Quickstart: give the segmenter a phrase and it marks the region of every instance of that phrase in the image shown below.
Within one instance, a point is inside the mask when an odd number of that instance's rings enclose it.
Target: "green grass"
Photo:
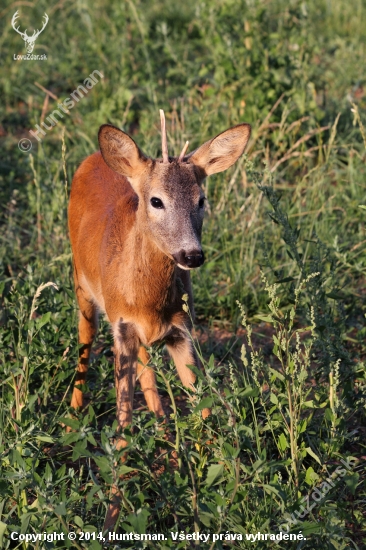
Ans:
[[[246,542],[245,533],[277,533],[288,525],[291,533],[301,530],[307,541],[280,543],[289,548],[363,548],[365,535],[364,437],[365,427],[365,209],[365,134],[366,78],[364,73],[366,1],[215,1],[102,3],[98,2],[39,3],[33,8],[8,2],[1,9],[1,104],[0,225],[1,297],[0,330],[0,544],[5,548],[73,548],[76,543],[17,543],[9,539],[10,532],[101,531],[112,481],[117,479],[124,497],[120,521],[122,532],[163,533],[169,538],[163,543],[121,542],[120,548],[194,548],[194,541],[173,541],[169,533],[201,531],[212,536],[201,548],[275,548],[274,541]],[[127,461],[121,462],[112,444],[116,428],[111,335],[106,322],[102,321],[88,380],[88,408],[70,421],[69,400],[78,353],[76,303],[73,291],[71,254],[67,233],[67,202],[72,176],[81,160],[96,149],[99,125],[109,122],[129,132],[148,155],[160,155],[159,107],[166,110],[169,149],[177,154],[187,138],[192,149],[231,125],[244,121],[252,124],[252,138],[245,157],[228,172],[204,182],[209,204],[202,238],[207,261],[193,276],[197,328],[209,336],[200,351],[206,368],[193,403],[179,397],[184,394],[174,370],[160,350],[153,354],[165,407],[176,411],[164,426],[149,415],[138,392],[133,428],[126,436],[129,442]],[[58,107],[55,98],[63,100],[96,69],[105,76],[39,143],[34,139],[31,153],[20,152],[17,142]],[[25,54],[23,40],[11,29],[11,17],[19,8],[21,29],[38,25],[45,10],[51,19],[36,43],[34,54],[47,54],[48,61],[13,61],[13,54]],[[323,484],[348,457],[357,459],[307,515],[302,510],[302,499]],[[213,542],[213,533],[242,534],[243,540]],[[203,422],[199,410],[210,404],[213,415]],[[78,541],[79,548],[100,548],[100,542]],[[63,424],[71,422],[74,431],[67,435]],[[214,337],[222,331],[229,337],[219,340]],[[172,450],[177,460],[169,465]]]

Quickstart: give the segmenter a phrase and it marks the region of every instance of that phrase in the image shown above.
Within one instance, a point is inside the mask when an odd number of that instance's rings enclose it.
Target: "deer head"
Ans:
[[[165,118],[161,110],[162,146],[162,160],[147,158],[132,139],[122,131],[108,124],[100,127],[99,138],[100,148],[104,161],[111,169],[127,179],[138,197],[139,205],[139,230],[167,256],[175,261],[179,268],[188,270],[201,266],[205,260],[201,245],[201,236],[205,199],[201,184],[206,176],[227,170],[243,153],[250,134],[250,127],[246,124],[241,124],[223,132],[191,153],[187,154],[188,141],[184,146],[179,157],[170,157],[168,153]]]
[[[45,12],[44,17],[43,27],[39,30],[34,30],[33,35],[29,37],[27,34],[27,28],[23,33],[18,29],[20,28],[15,26],[17,20],[19,16],[17,11],[13,16],[12,21],[12,26],[16,32],[20,35],[25,42],[26,49],[27,53],[32,53],[34,48],[35,42],[41,32],[43,31],[47,24],[49,19],[48,15]]]

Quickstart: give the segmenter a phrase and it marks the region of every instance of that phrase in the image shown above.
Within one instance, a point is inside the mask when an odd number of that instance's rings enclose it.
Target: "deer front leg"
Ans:
[[[133,403],[134,391],[136,379],[138,353],[140,342],[133,326],[127,323],[119,322],[117,330],[114,331],[115,337],[115,378],[117,405],[117,418],[120,431],[132,422]],[[122,438],[118,445],[119,448],[126,446],[126,442]]]
[[[132,422],[133,401],[136,378],[138,352],[140,343],[133,326],[127,323],[120,322],[112,328],[114,328],[115,352],[115,378],[118,427],[120,431]],[[104,523],[104,530],[113,530],[119,515],[121,503],[120,492],[116,483],[114,483],[111,489],[111,500]],[[116,441],[116,447],[120,449],[124,448],[127,444],[126,440],[121,437]]]
[[[75,385],[84,385],[86,381],[92,343],[96,334],[98,326],[98,312],[91,296],[87,295],[79,285],[75,269],[75,280],[76,294],[79,307],[79,324],[78,329],[79,343],[83,345],[79,348],[79,357],[75,381]],[[83,395],[82,390],[74,386],[71,402],[71,406],[75,409],[79,409],[83,407]]]
[[[195,351],[190,337],[186,330],[175,327],[171,332],[166,339],[166,346],[176,366],[180,378],[184,386],[194,391],[195,391],[194,384],[196,380],[196,376],[187,365],[192,365],[201,368],[200,362]],[[202,409],[202,417],[205,418],[210,415],[210,409]]]
[[[158,417],[164,416],[164,412],[161,401],[157,391],[155,374],[153,369],[148,366],[150,358],[148,353],[142,345],[139,350],[138,358],[139,360],[137,368],[138,379],[141,385],[148,408]]]

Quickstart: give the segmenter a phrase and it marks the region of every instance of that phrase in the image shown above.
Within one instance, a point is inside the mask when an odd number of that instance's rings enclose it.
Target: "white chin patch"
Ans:
[[[178,267],[184,270],[191,270],[191,268],[184,266],[182,266],[182,265],[178,263],[178,265],[177,263]]]

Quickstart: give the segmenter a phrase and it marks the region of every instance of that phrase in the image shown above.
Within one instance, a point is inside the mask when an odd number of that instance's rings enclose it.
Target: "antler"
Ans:
[[[185,155],[188,148],[189,142],[190,141],[186,141],[185,145],[184,145],[182,150],[179,156],[178,161],[179,162],[181,162],[183,159]]]
[[[43,26],[41,30],[37,30],[36,35],[35,33],[35,38],[39,36],[39,34],[43,31],[47,24],[49,19],[48,15],[45,13],[43,17],[44,17],[45,21],[44,20]]]
[[[161,128],[162,136],[162,151],[163,163],[169,164],[168,148],[167,143],[166,126],[164,110],[160,109]],[[187,149],[188,149],[189,141],[186,141],[186,142],[179,156],[178,161],[178,163],[182,161],[186,153]]]
[[[161,128],[162,136],[162,149],[163,163],[169,163],[168,150],[167,140],[166,131],[165,116],[164,111],[160,109]]]
[[[21,35],[23,39],[26,37],[27,37],[26,30],[24,33],[18,30],[20,26],[19,25],[17,29],[15,26],[16,20],[17,20],[19,16],[18,11],[15,11],[17,12],[13,15],[12,22],[11,21],[13,29]]]

